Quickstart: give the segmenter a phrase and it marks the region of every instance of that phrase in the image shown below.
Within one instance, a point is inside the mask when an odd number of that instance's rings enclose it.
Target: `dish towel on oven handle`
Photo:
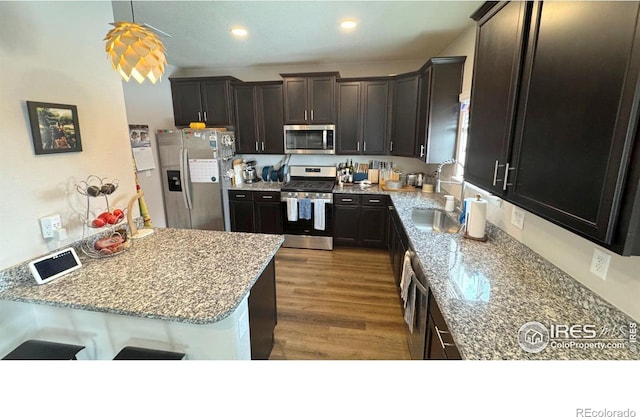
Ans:
[[[314,230],[325,230],[325,204],[330,201],[326,199],[316,199],[313,201],[314,205],[313,215],[314,219]]]
[[[312,211],[311,208],[311,199],[307,198],[303,198],[298,200],[299,206],[299,218],[301,219],[310,220]]]
[[[406,251],[404,256],[402,274],[400,285],[401,299],[402,297],[404,308],[404,319],[408,326],[410,333],[413,333],[413,329],[415,305],[416,291],[415,285],[412,285],[415,273],[411,265],[411,259],[410,252]]]
[[[287,217],[288,221],[292,221],[293,222],[298,220],[298,198],[289,197],[286,199],[287,207]]]

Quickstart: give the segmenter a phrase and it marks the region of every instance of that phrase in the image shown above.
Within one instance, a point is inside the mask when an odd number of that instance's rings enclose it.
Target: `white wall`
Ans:
[[[512,204],[489,198],[490,202],[488,213],[489,220],[584,285],[635,319],[640,321],[640,304],[637,299],[640,292],[640,257],[622,257],[604,249],[531,213],[526,213],[524,229],[520,230],[511,224]],[[463,92],[471,92],[472,76],[472,68],[467,67],[473,60],[475,53],[475,27],[465,32],[440,54],[444,55],[467,55]],[[589,272],[594,248],[599,248],[612,256],[611,263],[605,282]],[[465,197],[473,197],[477,190],[468,187]],[[455,196],[459,195],[459,189],[450,189]],[[488,197],[483,191],[481,194]]]
[[[110,2],[0,2],[0,63],[0,112],[3,126],[0,165],[3,178],[0,182],[0,228],[2,235],[0,246],[0,270],[59,248],[60,242],[45,241],[41,236],[38,218],[58,212],[70,236],[63,244],[81,239],[83,230],[79,217],[86,210],[86,199],[75,192],[75,184],[92,174],[121,180],[119,188],[112,196],[110,205],[124,207],[136,191],[122,88],[119,76],[112,69],[105,54],[103,39],[113,18]],[[83,152],[51,155],[34,155],[32,140],[26,104],[26,100],[77,105]],[[105,205],[102,198],[92,202],[96,210]]]

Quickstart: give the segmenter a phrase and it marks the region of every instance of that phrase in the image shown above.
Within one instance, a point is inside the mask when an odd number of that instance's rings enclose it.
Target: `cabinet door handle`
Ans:
[[[496,186],[497,178],[497,173],[499,165],[499,161],[497,160],[496,159],[494,169],[494,173],[492,185],[495,186]]]
[[[198,110],[198,121],[202,121],[201,114],[200,110],[199,112]]]
[[[366,152],[366,141],[363,141],[363,152]]]
[[[381,201],[378,199],[369,199],[368,201],[371,203],[378,203]]]
[[[509,171],[515,169],[514,167],[510,167],[508,162],[505,165],[505,173],[503,185],[503,191],[506,191],[508,185],[512,185],[512,183],[508,183],[508,179]]]
[[[311,110],[311,120],[314,120],[314,110]]]
[[[446,343],[444,342],[441,335],[443,333],[450,333],[447,331],[441,331],[438,327],[434,325],[439,341],[443,349],[446,349],[446,347],[454,347],[455,345],[456,344]]]
[[[273,199],[273,196],[269,195],[266,195],[262,196],[262,199]]]
[[[261,149],[264,153],[265,149],[265,143],[263,140],[261,143]]]
[[[420,145],[420,157],[424,157],[424,150],[425,146],[424,145]]]
[[[353,200],[354,199],[347,198],[343,198],[342,197],[341,202],[352,202]]]
[[[359,151],[359,143],[360,143],[358,140],[357,145],[357,149],[356,149],[358,153]]]
[[[238,198],[246,198],[246,195],[244,194],[236,194],[235,197]]]
[[[305,110],[304,113],[304,119],[306,122],[307,118],[307,110]]]
[[[390,141],[390,152],[394,151],[393,150],[393,141]]]
[[[203,113],[205,123],[207,120],[207,112],[205,111]]]
[[[492,185],[496,187],[496,183],[501,181],[503,180],[497,179],[498,169],[499,167],[503,167],[506,165],[499,164],[499,161],[497,160],[496,159],[494,169],[494,173]],[[508,168],[508,163],[507,166]]]

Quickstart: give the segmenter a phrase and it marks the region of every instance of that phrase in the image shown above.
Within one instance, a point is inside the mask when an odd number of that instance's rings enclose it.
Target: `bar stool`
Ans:
[[[85,348],[85,346],[67,344],[38,340],[27,340],[16,348],[1,360],[77,360],[76,355],[78,352]]]
[[[185,357],[184,353],[165,351],[129,346],[125,346],[112,360],[181,360]]]

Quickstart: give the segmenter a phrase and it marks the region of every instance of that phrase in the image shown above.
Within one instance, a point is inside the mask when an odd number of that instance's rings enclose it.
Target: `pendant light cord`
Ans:
[[[133,5],[133,0],[130,1],[130,2],[132,18],[132,22],[135,23],[135,17]]]

